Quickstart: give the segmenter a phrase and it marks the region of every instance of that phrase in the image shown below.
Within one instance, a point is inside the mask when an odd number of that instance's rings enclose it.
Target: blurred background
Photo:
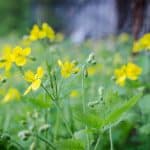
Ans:
[[[9,33],[13,33],[14,32],[20,34],[27,33],[32,25],[36,23],[40,24],[43,22],[48,22],[56,31],[60,31],[68,35],[75,41],[82,41],[88,38],[92,38],[95,39],[99,38],[104,37],[111,34],[116,34],[121,32],[125,32],[132,33],[136,39],[143,34],[150,31],[150,0],[0,0],[0,21],[1,19],[0,28],[0,36],[3,36]]]

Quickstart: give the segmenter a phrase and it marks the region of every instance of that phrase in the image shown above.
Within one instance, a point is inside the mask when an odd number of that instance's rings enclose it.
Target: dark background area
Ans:
[[[92,34],[90,30],[95,29],[97,33],[102,32],[105,27],[109,28],[114,26],[114,28],[110,30],[110,33],[128,32],[133,34],[135,38],[144,33],[149,32],[150,28],[150,9],[149,0],[4,0],[0,0],[0,21],[1,19],[0,27],[0,36],[10,33],[15,32],[21,34],[26,33],[34,23],[40,24],[45,21],[49,23],[57,31],[65,31],[65,33],[71,33],[75,34],[82,31],[84,27],[84,19],[86,25],[89,24],[89,25],[83,35],[84,40],[87,37],[100,37],[104,35],[102,34]],[[111,6],[113,3],[115,7],[115,18],[114,23],[111,22],[109,26],[104,24],[109,24],[109,18],[112,18],[112,13],[111,9],[113,9]],[[104,12],[104,18],[106,21],[106,23],[101,25],[102,20],[101,17]],[[98,15],[98,10],[103,8],[99,14]],[[110,8],[109,10],[104,7],[108,5],[111,5],[106,8]],[[96,7],[101,5],[103,7]],[[92,21],[92,24],[88,23]],[[107,35],[109,32],[107,33],[103,33]]]

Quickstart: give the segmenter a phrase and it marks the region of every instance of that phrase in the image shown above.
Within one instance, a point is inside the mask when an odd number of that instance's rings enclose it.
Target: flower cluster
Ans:
[[[63,62],[60,60],[58,60],[58,64],[61,69],[61,73],[62,77],[67,78],[71,76],[73,74],[75,74],[79,72],[79,68],[77,67],[76,66],[74,62],[67,61]]]
[[[150,50],[150,33],[148,33],[146,34],[137,41],[136,40],[133,46],[133,52],[138,52],[142,50]]]
[[[30,83],[32,84],[27,88],[27,89],[24,94],[24,95],[28,94],[31,90],[36,90],[40,87],[41,83],[41,80],[44,74],[44,71],[42,67],[38,67],[37,70],[37,71],[38,72],[34,73],[31,71],[30,70],[25,73],[25,80]]]
[[[42,26],[41,30],[40,27],[38,25],[34,25],[31,31],[30,32],[30,36],[29,34],[28,38],[31,42],[34,41],[41,39],[47,38],[52,41],[53,41],[55,37],[55,33],[53,29],[52,30],[52,26],[51,28],[47,23],[43,23]]]
[[[6,46],[8,47],[5,47],[0,61],[0,68],[5,68],[6,71],[9,71],[13,63],[14,63],[18,66],[23,66],[25,65],[27,61],[27,57],[30,55],[31,51],[32,50],[28,47],[29,48],[22,48],[18,46],[14,48],[11,48],[10,46]]]
[[[137,80],[139,75],[141,74],[142,70],[140,67],[133,63],[130,62],[126,65],[124,65],[120,68],[115,70],[114,74],[115,74],[116,79],[116,83],[121,86],[124,86],[125,82],[126,79],[135,80]]]

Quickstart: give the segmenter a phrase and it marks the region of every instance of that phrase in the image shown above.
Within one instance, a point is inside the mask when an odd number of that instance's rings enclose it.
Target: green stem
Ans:
[[[49,92],[43,84],[41,84],[41,86],[45,91],[51,99],[53,102],[54,98]]]
[[[11,140],[12,142],[16,144],[16,145],[20,147],[21,150],[25,150],[23,146],[19,143],[13,140]]]
[[[44,138],[36,134],[35,136],[40,140],[47,144],[51,149],[56,150],[55,146]]]
[[[57,108],[57,115],[55,127],[54,140],[56,141],[57,140],[57,136],[59,127],[59,110]]]
[[[86,113],[86,108],[85,95],[85,89],[84,80],[85,76],[84,78],[85,65],[84,64],[82,71],[82,101],[83,113]],[[87,150],[91,149],[90,148],[90,145],[88,133],[87,134],[86,139],[87,137],[86,141],[87,139]],[[86,125],[85,127],[86,131],[88,128]]]
[[[113,150],[113,146],[112,135],[112,131],[110,126],[109,130],[109,134],[110,144],[110,150]]]
[[[85,93],[84,80],[84,72],[85,66],[83,66],[82,75],[82,101],[83,113],[85,113],[85,96],[84,91]]]
[[[95,150],[99,149],[98,148],[98,146],[100,142],[100,135],[99,135],[96,142],[94,149]]]
[[[68,131],[68,132],[72,138],[73,134],[69,126],[68,125],[68,124],[64,117],[62,117],[63,121],[65,126]],[[62,110],[61,109],[61,108],[58,103],[56,105],[58,109],[60,114],[63,114]]]
[[[55,98],[53,98],[51,94],[49,92],[42,83],[41,85],[42,87],[51,99],[54,104],[58,110],[59,110],[60,114],[64,114],[63,113],[60,106],[59,105],[58,100],[55,100]],[[73,134],[66,121],[63,116],[62,118],[66,128],[67,129],[69,134],[71,135],[69,136],[73,136]]]

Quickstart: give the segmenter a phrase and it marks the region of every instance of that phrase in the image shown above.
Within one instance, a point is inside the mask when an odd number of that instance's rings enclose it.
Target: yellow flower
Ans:
[[[122,60],[123,60],[121,55],[119,54],[121,53],[117,53],[114,55],[113,62],[116,66],[116,64],[121,64]]]
[[[96,64],[91,66],[90,65],[87,69],[89,77],[90,76],[92,76],[98,73],[102,70],[102,65],[98,64]]]
[[[45,33],[46,37],[50,39],[50,40],[54,40],[55,36],[55,32],[54,31],[47,23],[43,23],[42,26],[42,31]]]
[[[119,42],[124,43],[128,42],[130,37],[128,33],[123,33],[119,35],[118,38]]]
[[[18,90],[14,88],[10,88],[6,94],[3,100],[2,99],[2,103],[6,103],[11,101],[14,100],[19,100],[20,98],[20,94]]]
[[[20,66],[24,66],[25,65],[27,60],[27,56],[31,53],[31,49],[30,48],[26,48],[22,49],[22,48],[17,46],[17,48],[16,46],[13,50],[13,59],[16,64],[16,65]]]
[[[39,26],[38,25],[34,25],[30,33],[29,38],[31,41],[35,41],[39,39],[42,39],[46,37],[46,33],[44,31],[40,30]]]
[[[35,90],[34,91],[38,89],[39,88],[41,84],[41,80],[44,74],[44,71],[42,67],[38,67],[37,70],[37,72],[35,74],[31,71],[27,71],[25,74],[25,80],[30,83],[31,83],[31,84],[24,93],[24,95],[28,94],[31,90]]]
[[[79,72],[79,68],[77,67],[76,66],[73,62],[71,62],[67,61],[63,62],[60,60],[58,60],[58,64],[61,69],[61,73],[62,77],[67,78],[71,76],[71,75]]]
[[[115,74],[114,72],[116,79],[116,83],[121,86],[124,86],[126,78],[126,66],[124,65],[120,68],[115,70]]]
[[[55,40],[57,42],[62,42],[64,39],[64,35],[61,33],[56,33]]]
[[[131,80],[137,80],[138,76],[141,74],[142,70],[140,67],[130,62],[127,64],[126,70],[127,78],[129,78]]]
[[[133,47],[133,52],[138,52],[142,50],[150,50],[150,33],[148,33],[146,34],[137,41],[134,42]]]
[[[124,65],[120,68],[115,70],[114,74],[115,74],[116,79],[116,83],[121,86],[124,86],[125,82],[125,81],[127,78],[131,80],[137,80],[139,75],[142,73],[142,69],[138,66],[137,65],[130,62],[126,65]]]
[[[12,47],[9,45],[8,45],[4,47],[2,56],[0,62],[0,68],[5,68],[6,71],[9,71],[11,67],[13,62],[12,51]]]
[[[70,98],[75,98],[79,96],[79,92],[76,90],[72,90],[70,93]]]

